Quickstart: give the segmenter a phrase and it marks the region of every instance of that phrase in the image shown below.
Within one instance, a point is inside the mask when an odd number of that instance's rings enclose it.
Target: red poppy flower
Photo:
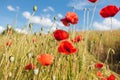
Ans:
[[[106,79],[109,80],[115,80],[115,76],[112,74]]]
[[[95,68],[101,69],[103,66],[103,64],[101,63],[97,63],[96,65],[95,63]]]
[[[35,36],[32,40],[33,43],[37,42],[37,38]]]
[[[70,26],[70,24],[68,20],[66,19],[68,18],[64,18],[60,20],[62,21],[61,22],[66,26]]]
[[[74,12],[67,12],[65,18],[61,19],[62,23],[66,26],[69,26],[71,22],[72,25],[73,24],[77,24],[78,22],[78,17],[76,13]]]
[[[54,31],[53,34],[55,39],[59,41],[62,40],[70,38],[69,37],[69,36],[68,32],[67,32],[63,30],[59,30],[61,29]]]
[[[12,45],[12,41],[8,41],[7,43],[6,41],[6,46],[10,47]]]
[[[110,17],[114,17],[119,11],[119,9],[114,5],[109,5],[100,10],[100,15],[104,18]]]
[[[76,13],[74,12],[68,12],[66,15],[66,19],[72,24],[77,24],[78,22],[78,17]]]
[[[35,69],[35,66],[34,65],[30,63],[31,64],[27,64],[25,67],[25,70],[31,70]]]
[[[66,41],[62,41],[59,46],[58,49],[59,52],[64,54],[68,54],[66,55],[71,54],[72,54],[77,52],[77,48],[75,48],[71,42],[64,40]]]
[[[53,63],[53,59],[54,59],[52,55],[48,54],[41,54],[37,56],[38,61],[44,66],[47,66]]]
[[[102,77],[102,72],[101,71],[97,71],[96,75],[99,77]]]
[[[98,1],[99,0],[87,0],[90,2],[94,3]]]
[[[82,35],[79,35],[75,37],[72,41],[72,42],[76,42],[75,43],[80,41],[83,40]]]

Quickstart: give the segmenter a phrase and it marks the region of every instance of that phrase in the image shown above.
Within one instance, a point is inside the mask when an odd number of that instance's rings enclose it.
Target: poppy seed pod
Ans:
[[[37,68],[38,69],[34,69],[34,73],[36,76],[39,72],[39,69]]]
[[[33,8],[33,12],[34,10],[36,13],[37,9],[37,7],[36,4]]]
[[[7,24],[7,29],[11,29],[12,26],[9,24]]]
[[[14,61],[14,57],[12,56],[9,57],[10,62],[13,62]]]

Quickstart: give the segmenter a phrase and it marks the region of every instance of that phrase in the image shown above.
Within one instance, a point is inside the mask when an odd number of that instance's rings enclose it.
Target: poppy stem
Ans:
[[[93,21],[96,9],[97,4],[95,3],[92,15],[89,27],[91,30],[91,28],[93,25]]]
[[[111,33],[112,31],[112,17],[110,18],[111,22]]]
[[[89,17],[90,9],[88,7],[87,12],[87,31],[89,28]]]
[[[86,8],[82,9],[84,10],[84,19],[83,28],[83,32],[85,30],[86,22]]]

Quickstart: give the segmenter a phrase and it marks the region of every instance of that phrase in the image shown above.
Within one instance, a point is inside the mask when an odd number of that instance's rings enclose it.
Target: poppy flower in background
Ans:
[[[35,69],[35,66],[31,63],[29,65],[28,63],[25,67],[25,70],[31,70]]]
[[[53,63],[53,59],[54,59],[52,55],[48,54],[41,54],[37,56],[38,61],[44,66],[48,66],[52,64]]]
[[[102,74],[102,72],[101,71],[97,71],[96,75],[100,78],[103,77]]]
[[[53,34],[55,39],[59,41],[62,40],[70,38],[69,37],[69,36],[68,32],[67,32],[63,30],[59,29],[53,32]]]
[[[119,8],[118,8],[114,5],[109,5],[100,10],[100,15],[104,18],[113,17],[119,12]]]
[[[87,0],[90,2],[94,3],[98,1],[99,0]]]
[[[71,22],[72,25],[73,24],[77,24],[78,22],[78,15],[74,12],[67,12],[65,18],[61,19],[62,23],[66,26],[69,26]]]
[[[70,40],[75,43],[78,42],[80,42],[82,39],[83,41],[83,39],[82,35],[80,35],[76,36],[73,40]]]
[[[59,52],[65,54],[70,55],[68,54],[73,54],[77,52],[77,48],[74,47],[72,43],[66,40],[64,41],[62,41],[59,46],[58,49]]]
[[[115,80],[115,76],[112,74],[106,79],[109,80]]]
[[[8,41],[7,43],[6,41],[6,46],[10,47],[12,45],[12,41]]]
[[[37,38],[35,36],[32,40],[33,43],[37,42]]]
[[[95,68],[101,69],[103,66],[103,64],[101,63],[96,63],[95,66]]]

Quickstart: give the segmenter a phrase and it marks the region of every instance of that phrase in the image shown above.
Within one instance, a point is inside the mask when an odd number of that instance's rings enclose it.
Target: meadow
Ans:
[[[43,34],[22,34],[15,32],[11,34],[12,33],[7,33],[8,28],[5,33],[0,35],[0,80],[102,80],[97,73],[99,70],[103,76],[107,77],[112,74],[116,76],[116,80],[120,80],[120,57],[119,59],[120,53],[120,30],[112,31],[114,32],[106,31],[84,31],[74,33],[75,35],[79,34],[83,36],[83,40],[77,43],[74,43],[75,47],[79,48],[78,49],[78,52],[74,54],[67,55],[59,53],[57,48],[58,48],[59,41],[55,40],[53,33]],[[41,65],[37,59],[38,54],[43,54],[45,53],[54,56],[54,59],[52,64],[48,66],[45,66]],[[31,63],[35,65],[34,69],[31,68],[27,70],[25,66],[30,63]],[[95,66],[96,63],[102,63],[103,65],[102,69],[97,69]],[[73,33],[74,32],[69,32],[69,34],[72,35]],[[72,37],[73,36],[69,36],[69,41]],[[88,33],[88,32],[89,32],[89,36]],[[88,37],[85,36],[87,35]]]
[[[75,29],[77,22],[78,24],[78,16],[74,11],[73,9],[73,12],[67,12],[65,17],[60,20],[66,28],[67,27],[73,27],[74,29],[72,30],[63,30],[58,28],[54,31],[50,31],[46,34],[42,33],[45,32],[41,27],[41,32],[37,33],[33,33],[33,23],[30,23],[30,20],[34,15],[37,10],[37,6],[33,6],[33,12],[28,21],[25,25],[23,29],[29,29],[27,34],[23,33],[19,33],[13,28],[16,27],[9,24],[8,24],[6,29],[0,34],[0,80],[120,80],[120,29],[114,30],[112,30],[112,23],[113,25],[112,19],[120,10],[120,8],[119,8],[114,5],[109,5],[102,9],[101,8],[100,15],[104,18],[109,18],[110,16],[111,22],[110,21],[111,25],[111,30],[105,31],[89,30],[93,25],[93,20],[96,7],[96,4],[98,0],[87,0],[90,2],[94,4],[95,5],[91,17],[90,22],[91,23],[86,26],[85,17],[87,18],[90,16],[84,16],[84,21],[83,26],[87,28],[87,30],[76,31]],[[54,27],[54,24],[57,18],[55,16],[54,19],[52,26],[51,24],[51,28]],[[84,8],[84,13],[88,9]]]

